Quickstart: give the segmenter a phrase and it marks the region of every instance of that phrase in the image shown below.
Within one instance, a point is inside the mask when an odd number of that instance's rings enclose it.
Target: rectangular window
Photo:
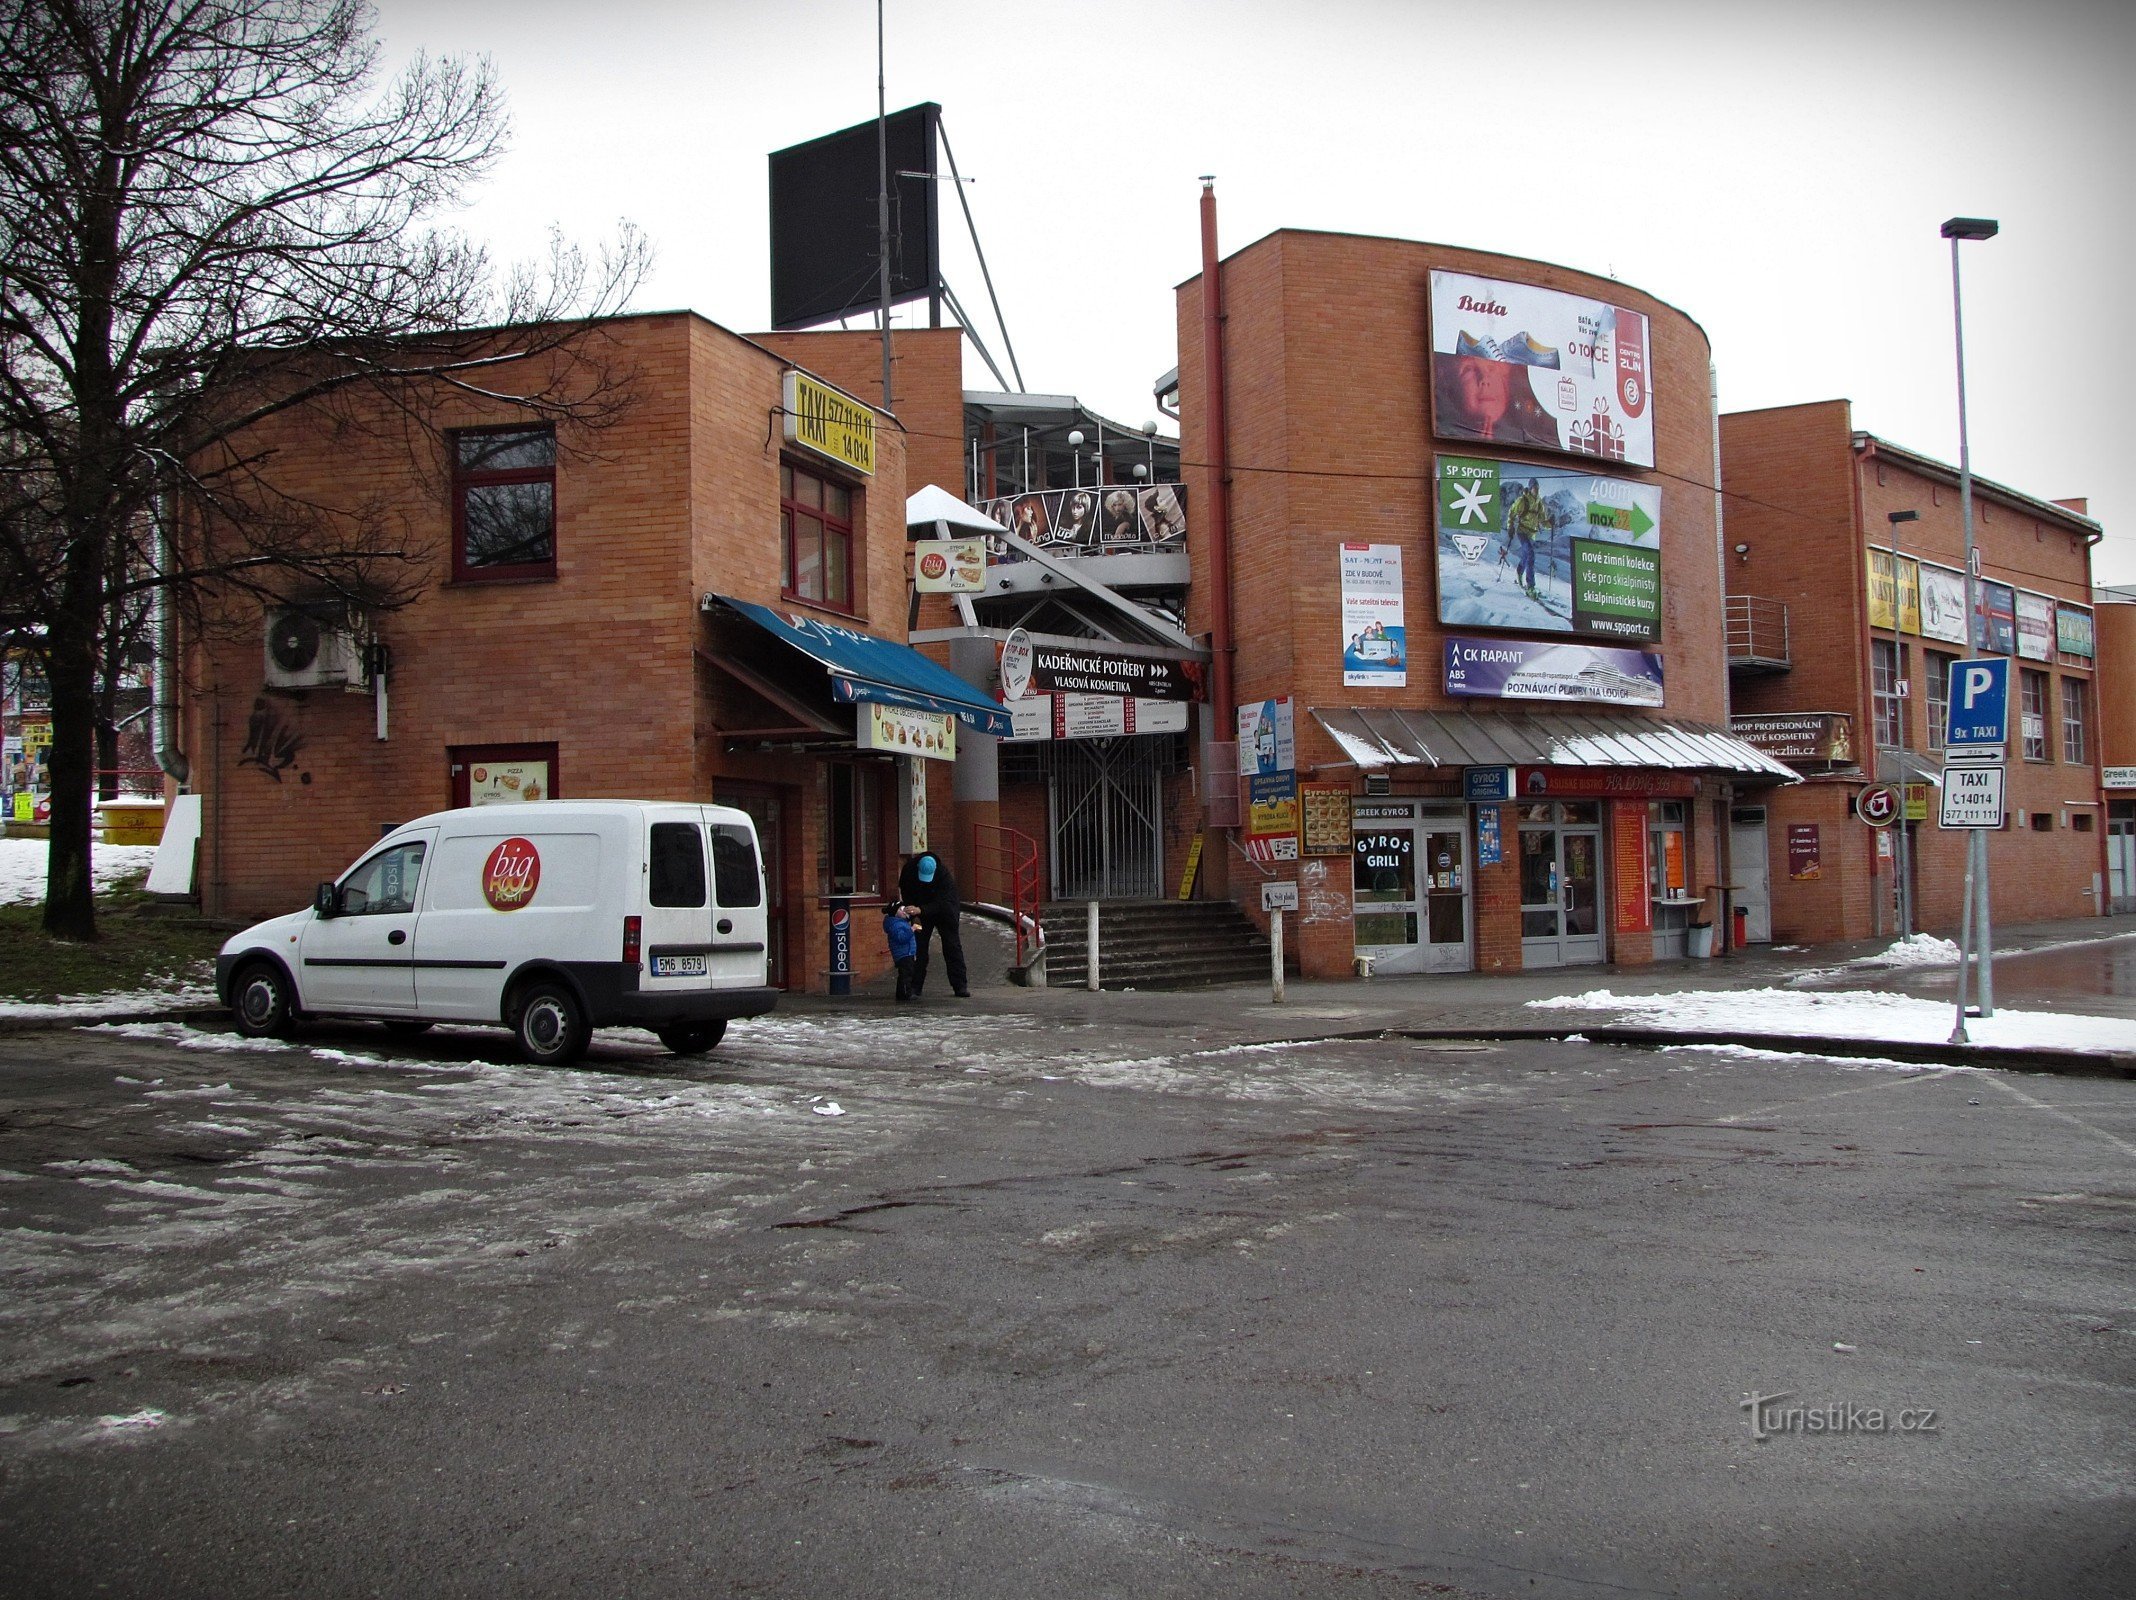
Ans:
[[[663,822],[651,826],[648,898],[652,906],[692,908],[706,905],[706,868],[702,831],[696,823]]]
[[[1948,719],[1948,693],[1950,668],[1958,658],[1948,653],[1929,651],[1924,653],[1928,712],[1928,725],[1925,731],[1927,746],[1932,749],[1944,748]]]
[[[465,430],[450,435],[454,470],[454,577],[457,582],[555,576],[555,438],[552,426],[526,428]]]
[[[1901,748],[1903,733],[1901,692],[1905,677],[1905,657],[1890,640],[1872,640],[1872,689],[1875,743],[1878,747]]]
[[[2086,710],[2086,684],[2080,679],[2065,676],[2061,681],[2063,760],[2074,765],[2085,765],[2089,761]]]
[[[785,552],[784,587],[786,595],[831,608],[850,612],[856,609],[853,580],[854,491],[789,462],[781,464],[781,528]]]
[[[718,904],[723,908],[734,909],[758,906],[762,901],[762,879],[754,842],[748,830],[733,824],[715,824],[712,829],[712,844],[715,891]]]
[[[2020,669],[2021,748],[2024,760],[2045,762],[2051,760],[2047,728],[2048,704],[2048,673]]]
[[[830,883],[827,891],[833,894],[869,893],[879,886],[876,768],[872,765],[840,764],[829,767],[830,785],[827,850]]]

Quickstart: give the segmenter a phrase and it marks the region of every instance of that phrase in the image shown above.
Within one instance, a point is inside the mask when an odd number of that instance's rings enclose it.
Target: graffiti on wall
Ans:
[[[240,763],[256,767],[275,782],[282,782],[284,773],[294,768],[303,748],[302,735],[285,721],[279,708],[264,697],[257,697],[248,719],[246,740],[240,756]],[[309,784],[310,773],[298,773],[300,782]]]

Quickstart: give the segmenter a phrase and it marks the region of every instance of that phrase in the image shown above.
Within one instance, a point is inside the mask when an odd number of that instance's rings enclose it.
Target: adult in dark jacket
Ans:
[[[902,902],[919,908],[918,949],[911,987],[914,998],[920,996],[929,969],[930,941],[939,936],[944,964],[954,995],[969,997],[968,975],[959,926],[960,904],[956,882],[946,864],[930,850],[915,857],[902,869],[898,885]]]

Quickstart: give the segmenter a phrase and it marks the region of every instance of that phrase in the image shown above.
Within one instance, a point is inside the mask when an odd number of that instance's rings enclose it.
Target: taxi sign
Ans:
[[[2004,821],[2005,766],[1964,767],[1948,771],[1942,793],[1940,826],[1945,829],[1999,829]]]
[[[1946,747],[1999,746],[2007,744],[2009,689],[2009,661],[2000,658],[1958,659],[1949,665]]]

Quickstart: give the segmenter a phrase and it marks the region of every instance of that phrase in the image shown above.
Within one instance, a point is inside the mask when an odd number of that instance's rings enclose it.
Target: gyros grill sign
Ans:
[[[485,899],[495,910],[508,912],[522,908],[533,900],[540,878],[540,858],[535,846],[524,837],[512,837],[501,842],[489,855],[483,868],[483,891]]]

